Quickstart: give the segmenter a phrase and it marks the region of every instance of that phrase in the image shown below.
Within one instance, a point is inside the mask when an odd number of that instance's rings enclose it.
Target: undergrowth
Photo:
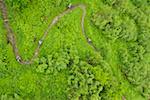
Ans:
[[[92,1],[84,0],[6,0],[5,2],[8,9],[9,18],[11,26],[15,34],[19,51],[23,59],[27,60],[31,58],[37,45],[39,40],[48,26],[49,22],[57,15],[65,10],[69,4],[77,4],[81,3],[86,5],[87,13],[85,19],[85,30],[87,35],[98,50],[98,52],[91,48],[91,46],[87,43],[85,38],[82,33],[80,23],[82,15],[82,10],[77,9],[66,15],[49,31],[48,36],[44,41],[44,43],[40,49],[40,53],[38,58],[34,59],[34,64],[30,65],[20,65],[15,59],[11,46],[8,42],[6,36],[6,31],[3,25],[2,17],[0,15],[0,90],[0,96],[1,100],[21,100],[25,99],[36,100],[99,100],[148,100],[150,97],[150,34],[150,0],[90,0]]]

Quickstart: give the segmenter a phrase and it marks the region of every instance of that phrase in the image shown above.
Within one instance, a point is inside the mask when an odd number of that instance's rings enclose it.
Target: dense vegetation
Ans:
[[[22,56],[26,60],[30,59],[38,42],[49,23],[53,18],[61,12],[64,11],[69,4],[73,4],[84,3],[87,7],[87,14],[85,20],[85,29],[86,33],[98,50],[98,52],[92,49],[86,41],[82,33],[80,24],[82,12],[79,8],[66,15],[50,30],[48,36],[44,42],[40,50],[40,55],[35,60],[33,65],[22,65],[17,62],[13,53],[11,45],[7,42],[6,31],[3,26],[3,21],[0,15],[0,98],[3,100],[20,100],[24,99],[39,100],[98,100],[107,100],[146,100],[150,99],[150,0],[5,0],[9,13],[9,19],[17,40],[17,45]]]

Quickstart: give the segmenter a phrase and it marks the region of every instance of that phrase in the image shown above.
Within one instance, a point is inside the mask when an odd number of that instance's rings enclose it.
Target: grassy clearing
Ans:
[[[107,100],[121,100],[125,98],[128,100],[147,100],[150,96],[150,82],[149,78],[150,68],[150,53],[149,49],[150,37],[150,3],[146,0],[139,1],[131,0],[93,0],[89,1],[85,0],[56,0],[58,1],[50,0],[36,0],[32,1],[28,0],[21,1],[13,0],[15,1],[7,0],[6,1],[9,13],[9,19],[17,40],[17,45],[24,60],[31,58],[40,38],[43,34],[49,23],[56,15],[65,10],[68,4],[77,4],[82,3],[86,5],[87,14],[85,18],[85,29],[86,33],[98,50],[96,53],[87,42],[82,33],[80,21],[82,16],[82,10],[77,9],[66,15],[51,29],[41,48],[39,57],[35,59],[34,64],[30,65],[21,65],[16,62],[11,45],[7,43],[5,30],[3,27],[1,15],[0,19],[0,42],[0,96],[2,100],[12,99],[17,100],[23,99],[42,100],[40,99],[49,100],[100,100],[98,99]]]

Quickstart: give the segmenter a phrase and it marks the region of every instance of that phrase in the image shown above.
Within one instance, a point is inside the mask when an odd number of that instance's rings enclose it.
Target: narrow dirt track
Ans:
[[[13,51],[17,61],[21,64],[32,64],[34,59],[38,56],[40,48],[43,43],[43,42],[47,36],[52,27],[53,26],[65,15],[69,13],[74,10],[74,9],[79,8],[81,9],[83,13],[82,14],[81,23],[82,33],[86,40],[89,45],[96,51],[97,51],[96,47],[93,44],[90,38],[88,38],[88,37],[85,33],[84,22],[86,14],[86,6],[83,4],[72,5],[70,6],[64,11],[58,15],[54,17],[54,18],[48,26],[43,35],[39,41],[39,42],[36,49],[35,50],[33,55],[30,60],[26,61],[23,60],[19,53],[16,43],[15,35],[9,23],[8,14],[6,6],[4,2],[4,0],[0,0],[0,7],[2,14],[2,15],[4,26],[7,32],[7,38],[13,49]]]

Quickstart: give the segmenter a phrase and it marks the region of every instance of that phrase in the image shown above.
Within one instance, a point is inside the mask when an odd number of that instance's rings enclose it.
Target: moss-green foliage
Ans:
[[[87,7],[87,14],[85,20],[85,29],[86,33],[98,50],[98,52],[94,51],[86,41],[85,37],[83,36],[80,24],[82,12],[79,8],[66,15],[50,30],[46,39],[45,39],[40,51],[39,57],[34,60],[34,64],[30,65],[20,65],[15,59],[11,45],[7,43],[5,30],[2,23],[2,18],[0,15],[0,90],[0,99],[5,100],[22,100],[26,99],[33,100],[103,100],[147,100],[150,96],[150,43],[150,0],[4,0],[8,8],[10,23],[15,33],[18,48],[23,59],[27,60],[32,57],[39,40],[43,34],[49,23],[56,15],[65,10],[69,3],[75,4],[84,3]]]
[[[149,53],[149,49],[148,51],[149,45],[149,24],[150,26],[149,17],[149,13],[148,15],[149,9],[146,8],[149,6],[148,1],[143,1],[143,2],[139,0],[140,4],[137,3],[139,2],[134,0],[126,2],[128,1],[118,0],[120,1],[114,0],[107,0],[102,2],[106,4],[100,9],[94,13],[92,17],[92,21],[94,24],[108,41],[115,43],[113,44],[120,42],[118,43],[124,46],[124,47],[120,46],[120,47],[116,49],[118,53],[119,64],[121,64],[119,66],[126,80],[135,87],[136,87],[139,92],[143,95],[148,97],[149,93],[149,87],[150,81],[148,75],[149,77],[149,57],[148,59]]]

